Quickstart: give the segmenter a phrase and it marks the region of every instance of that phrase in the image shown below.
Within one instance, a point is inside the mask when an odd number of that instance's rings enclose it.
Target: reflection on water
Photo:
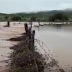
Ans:
[[[38,28],[35,28],[36,32],[36,38],[42,41],[48,46],[52,53],[55,59],[59,61],[59,65],[64,68],[69,69],[71,66],[72,68],[72,26],[59,26],[61,27],[55,26],[42,26]]]

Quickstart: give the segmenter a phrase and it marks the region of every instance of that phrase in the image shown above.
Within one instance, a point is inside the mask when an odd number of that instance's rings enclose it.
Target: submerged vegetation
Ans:
[[[13,53],[11,55],[11,61],[10,72],[44,72],[44,64],[46,64],[44,60],[44,59],[41,54],[40,54],[34,50],[34,55],[33,53],[28,47],[28,42],[26,42],[26,38],[27,39],[25,35],[23,36],[19,39],[18,38],[14,39],[16,38],[10,40],[14,41],[12,40],[18,41],[20,41],[20,43],[10,48],[13,49]],[[17,39],[18,39],[19,40],[17,40]],[[35,59],[35,60],[34,61],[34,59]],[[36,61],[36,62],[35,63],[35,61]]]

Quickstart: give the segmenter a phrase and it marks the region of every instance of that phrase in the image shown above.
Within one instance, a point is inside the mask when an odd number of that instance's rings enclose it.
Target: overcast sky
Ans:
[[[44,11],[49,10],[55,10],[68,8],[72,8],[72,0],[0,0],[0,13],[10,13],[23,12],[32,12],[43,11],[46,10]]]

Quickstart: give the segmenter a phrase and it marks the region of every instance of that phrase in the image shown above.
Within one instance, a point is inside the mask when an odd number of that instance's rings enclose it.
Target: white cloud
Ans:
[[[61,9],[72,8],[72,3],[61,3],[63,4],[59,5],[59,9]]]
[[[59,9],[72,8],[72,0],[0,0],[0,12],[12,13],[15,12],[28,12],[35,11],[46,10]]]

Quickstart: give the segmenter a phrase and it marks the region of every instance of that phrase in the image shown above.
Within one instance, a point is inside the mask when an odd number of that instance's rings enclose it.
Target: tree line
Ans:
[[[23,16],[16,16],[18,15],[12,16],[7,15],[3,18],[5,18],[5,21],[48,21],[52,22],[59,21],[69,21],[69,17],[66,15],[62,13],[57,13],[55,14],[54,14],[50,16],[47,18],[37,18],[36,16],[32,15],[33,16],[26,18],[21,17]]]

